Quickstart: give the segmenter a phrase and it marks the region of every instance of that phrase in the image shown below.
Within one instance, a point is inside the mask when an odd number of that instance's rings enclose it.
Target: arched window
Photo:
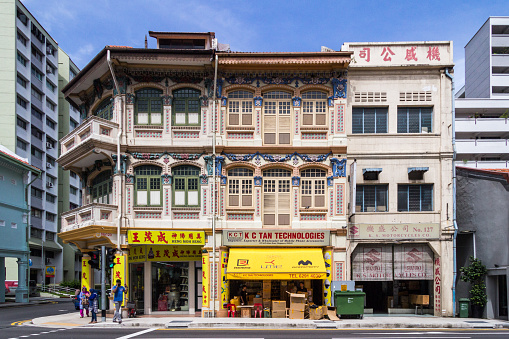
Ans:
[[[310,168],[301,171],[301,182],[300,186],[301,192],[301,207],[306,209],[311,208],[325,208],[326,194],[325,196],[326,188],[326,177],[327,173],[325,170],[317,168]]]
[[[238,207],[253,207],[253,200],[252,196],[253,190],[253,169],[237,167],[232,169],[228,170],[228,206],[233,208]]]
[[[323,127],[327,125],[327,94],[323,92],[319,91],[307,91],[302,94],[302,126],[310,126]]]
[[[108,204],[112,203],[112,175],[111,170],[107,170],[98,174],[92,181],[92,201],[95,203],[101,203]]]
[[[263,140],[264,144],[268,145],[272,144],[289,145],[291,141],[291,93],[280,91],[271,91],[263,94]]]
[[[110,97],[105,99],[97,106],[98,107],[94,110],[93,115],[107,120],[111,120],[113,117],[113,109],[114,101],[112,97]]]
[[[173,205],[177,207],[194,207],[199,206],[199,181],[200,169],[197,167],[189,165],[176,166],[172,171],[174,184],[173,185],[174,196],[173,201]]]
[[[162,99],[161,95],[163,94],[162,90],[154,88],[146,88],[136,91],[136,102],[135,115],[136,119],[135,124],[140,125],[162,125],[162,114],[163,110],[162,103]]]
[[[235,127],[253,127],[253,121],[252,117],[253,113],[253,100],[254,94],[251,92],[243,90],[236,91],[228,92],[228,126]]]
[[[191,88],[184,88],[173,91],[173,124],[177,126],[187,126],[200,125],[200,112],[201,112],[199,99],[201,92],[198,90]]]
[[[289,226],[291,222],[290,218],[291,186],[291,171],[286,169],[278,168],[263,170],[263,224],[269,226],[280,226],[285,227]]]
[[[134,170],[136,181],[136,206],[161,206],[161,197],[162,193],[161,186],[161,174],[162,170],[161,167],[150,165],[143,165],[135,168]]]

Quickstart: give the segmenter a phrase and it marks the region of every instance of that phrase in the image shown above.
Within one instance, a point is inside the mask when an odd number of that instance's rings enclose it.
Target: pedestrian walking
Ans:
[[[80,292],[79,296],[80,306],[79,304],[80,312],[80,317],[83,318],[84,316],[84,311],[82,310],[86,310],[86,314],[88,318],[89,316],[89,297],[90,295],[86,287],[83,287],[81,292]]]
[[[96,290],[95,289],[91,289],[90,291],[89,304],[89,308],[91,312],[92,316],[92,318],[90,322],[89,321],[90,324],[95,323],[97,323],[98,303],[98,295]]]
[[[112,289],[113,294],[114,292],[114,299],[115,311],[113,319],[113,322],[117,322],[120,324],[122,323],[121,308],[120,310],[123,300],[123,294],[128,292],[127,291],[125,287],[121,286],[121,281],[122,280],[118,279],[116,280],[116,284]]]

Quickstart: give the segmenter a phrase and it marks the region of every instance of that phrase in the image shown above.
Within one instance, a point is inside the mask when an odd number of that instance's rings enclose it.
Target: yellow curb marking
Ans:
[[[30,319],[28,320],[17,321],[12,323],[11,322],[11,326],[16,326],[21,325],[26,322],[30,322],[32,320]]]
[[[52,322],[48,322],[46,323],[41,323],[44,325],[51,325],[68,326],[74,327],[78,326],[82,326],[78,324],[68,323]]]

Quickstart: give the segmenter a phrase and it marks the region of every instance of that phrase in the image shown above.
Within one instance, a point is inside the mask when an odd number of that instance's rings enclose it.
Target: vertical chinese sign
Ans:
[[[221,286],[221,305],[220,309],[224,308],[225,305],[229,303],[229,282],[227,279],[227,271],[228,257],[229,253],[226,251],[222,251],[221,254],[220,268]]]
[[[112,271],[112,285],[115,284],[117,279],[121,279],[121,286],[127,287],[127,276],[125,273],[125,257],[122,255],[116,255],[115,258],[115,264]],[[124,307],[125,298],[125,294],[124,294],[122,307],[123,305]]]
[[[90,290],[92,284],[91,277],[93,273],[92,269],[89,265],[88,260],[91,258],[87,256],[82,258],[82,262],[81,266],[82,270],[81,277],[81,286],[87,288],[87,290]]]
[[[202,256],[202,307],[209,307],[209,264],[210,266],[209,260],[209,256],[206,252]]]
[[[332,250],[325,250],[324,253],[324,260],[327,274],[325,279],[323,280],[324,300],[324,305],[331,306],[331,302],[332,298],[331,293],[331,284],[332,276],[331,278],[332,260]]]
[[[436,256],[434,260],[434,315],[437,316],[441,316],[441,264],[440,257]]]

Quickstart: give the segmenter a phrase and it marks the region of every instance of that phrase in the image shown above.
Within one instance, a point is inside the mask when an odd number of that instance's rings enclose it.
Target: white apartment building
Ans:
[[[458,91],[455,100],[456,165],[482,169],[509,169],[509,70],[509,17],[490,17],[472,38],[465,47],[465,86]]]

